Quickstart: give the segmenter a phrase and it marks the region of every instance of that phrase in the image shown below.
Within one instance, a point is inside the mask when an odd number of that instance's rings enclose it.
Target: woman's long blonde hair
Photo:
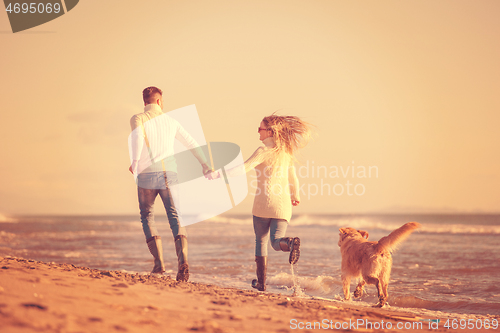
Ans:
[[[267,129],[271,131],[276,145],[274,149],[276,153],[284,152],[293,158],[294,155],[297,150],[306,146],[310,139],[311,135],[311,125],[305,122],[299,118],[294,116],[279,116],[274,114],[263,118],[262,122],[266,125]]]

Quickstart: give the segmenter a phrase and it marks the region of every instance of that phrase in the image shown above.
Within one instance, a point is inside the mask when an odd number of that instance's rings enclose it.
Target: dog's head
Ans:
[[[349,238],[361,238],[368,239],[369,235],[367,231],[359,230],[357,230],[353,228],[348,227],[346,228],[340,228],[339,231],[340,231],[339,236],[338,246],[340,247],[344,240],[348,239]]]

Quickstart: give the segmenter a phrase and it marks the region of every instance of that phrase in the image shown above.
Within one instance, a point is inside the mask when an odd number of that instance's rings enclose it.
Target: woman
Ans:
[[[296,151],[306,145],[310,137],[310,126],[297,117],[271,115],[263,119],[258,130],[260,139],[265,145],[258,148],[242,166],[226,171],[229,176],[240,174],[255,168],[257,176],[257,185],[252,213],[253,213],[253,222],[256,239],[255,258],[257,266],[257,279],[252,281],[252,286],[260,291],[265,291],[265,286],[267,266],[267,245],[270,237],[273,249],[279,251],[290,252],[289,259],[290,264],[294,264],[298,261],[300,254],[300,239],[296,237],[292,238],[284,236],[292,214],[292,205],[296,206],[300,204],[299,185],[294,165],[294,155]],[[214,172],[211,177],[216,178],[220,176],[218,172]]]

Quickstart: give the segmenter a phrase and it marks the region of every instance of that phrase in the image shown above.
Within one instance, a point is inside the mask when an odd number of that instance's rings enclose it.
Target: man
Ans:
[[[187,237],[186,229],[180,225],[180,216],[175,206],[177,186],[177,168],[174,156],[174,139],[178,139],[183,145],[189,148],[201,165],[204,174],[210,173],[211,169],[207,164],[204,154],[196,142],[178,122],[163,112],[163,106],[162,91],[156,87],[149,87],[143,90],[144,112],[134,115],[130,121],[132,130],[131,141],[131,147],[132,163],[129,169],[137,177],[139,206],[140,210],[141,221],[149,250],[154,258],[154,266],[152,273],[162,274],[165,270],[163,259],[161,239],[154,222],[153,206],[156,196],[160,195],[163,202],[174,239],[178,263],[177,281],[189,281],[189,267],[187,257]]]

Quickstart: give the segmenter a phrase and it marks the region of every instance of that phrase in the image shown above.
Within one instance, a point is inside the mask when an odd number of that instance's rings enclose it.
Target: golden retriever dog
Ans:
[[[346,228],[340,228],[339,240],[338,244],[340,248],[342,260],[341,267],[341,273],[345,300],[350,300],[350,284],[351,278],[359,278],[361,279],[354,292],[354,297],[361,297],[363,292],[363,288],[366,283],[375,285],[377,288],[379,302],[374,306],[379,307],[383,307],[387,301],[388,295],[387,291],[392,264],[392,258],[391,253],[395,251],[398,245],[403,241],[416,229],[420,227],[420,224],[416,222],[410,222],[395,230],[378,241],[368,241],[368,232],[348,227]]]

